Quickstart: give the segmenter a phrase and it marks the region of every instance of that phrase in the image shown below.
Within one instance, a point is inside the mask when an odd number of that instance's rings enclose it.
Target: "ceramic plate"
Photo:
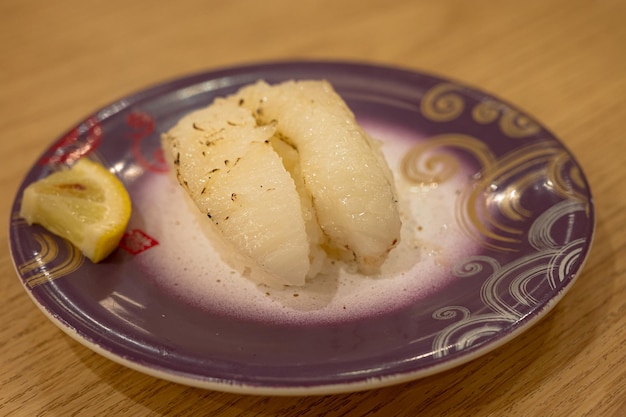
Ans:
[[[10,244],[15,268],[29,296],[56,325],[86,346],[121,364],[151,375],[192,386],[238,393],[271,394],[322,394],[370,389],[430,375],[476,358],[512,339],[547,313],[574,282],[589,251],[594,225],[593,203],[585,177],[571,154],[546,128],[524,112],[498,98],[456,82],[413,71],[354,63],[297,61],[229,68],[182,78],[133,94],[96,112],[58,138],[33,165],[17,193],[10,220]],[[361,276],[338,263],[302,288],[274,289],[256,285],[223,261],[169,175],[159,144],[160,134],[171,128],[181,116],[260,78],[272,83],[290,79],[323,79],[330,81],[363,126],[381,145],[395,177],[403,219],[402,240],[377,276]],[[121,178],[131,194],[134,212],[119,248],[105,261],[95,266],[64,241],[18,218],[22,190],[30,183],[82,157],[99,161]]]

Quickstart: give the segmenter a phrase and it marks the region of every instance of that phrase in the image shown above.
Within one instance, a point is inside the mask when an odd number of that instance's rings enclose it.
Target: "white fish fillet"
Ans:
[[[249,112],[227,101],[218,100],[210,107],[193,112],[179,121],[177,125],[163,136],[163,146],[173,164],[178,180],[204,215],[212,222],[226,241],[247,258],[246,267],[257,266],[263,273],[259,280],[272,285],[303,285],[311,267],[309,239],[302,213],[302,205],[292,177],[286,170],[281,159],[268,142],[275,131],[271,126],[259,127]]]
[[[262,81],[240,90],[235,99],[254,114],[260,125],[275,125],[279,137],[296,148],[299,154],[302,173],[306,186],[313,198],[313,205],[320,225],[332,248],[355,260],[363,273],[375,272],[385,260],[387,253],[399,242],[401,222],[398,211],[392,175],[379,148],[357,123],[351,111],[327,81],[289,81],[273,87]]]
[[[361,272],[375,273],[399,240],[401,223],[391,173],[378,146],[357,124],[351,112],[329,83],[322,81],[287,82],[273,87],[261,81],[228,97],[215,100],[211,106],[189,114],[163,136],[163,146],[181,184],[201,211],[207,215],[225,240],[263,272],[261,281],[271,285],[303,285],[306,279],[319,273],[327,253],[346,260],[355,261]]]

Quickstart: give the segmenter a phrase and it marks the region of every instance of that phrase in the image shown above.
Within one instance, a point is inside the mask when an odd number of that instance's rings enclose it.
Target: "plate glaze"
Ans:
[[[427,376],[474,359],[512,339],[545,315],[574,283],[589,252],[594,226],[593,201],[583,172],[570,153],[544,126],[522,111],[493,96],[461,84],[419,72],[357,63],[294,61],[230,68],[188,76],[130,95],[94,113],[59,138],[36,160],[17,193],[10,220],[10,247],[16,271],[32,300],[56,325],[89,348],[121,364],[156,377],[198,387],[238,393],[291,395],[336,393],[375,388]],[[380,140],[395,177],[404,221],[401,247],[394,251],[379,276],[363,277],[338,264],[303,288],[278,290],[256,285],[221,260],[169,176],[158,139],[185,114],[260,78],[272,83],[290,79],[323,79],[329,80],[370,134]],[[70,245],[37,226],[29,226],[18,217],[22,192],[28,184],[83,156],[102,162],[124,182],[133,200],[133,213],[126,235],[113,255],[98,265],[90,263]]]

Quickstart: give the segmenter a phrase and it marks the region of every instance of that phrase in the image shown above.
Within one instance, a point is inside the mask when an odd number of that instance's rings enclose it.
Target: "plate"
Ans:
[[[237,393],[289,395],[322,394],[363,390],[404,382],[440,372],[489,352],[531,327],[559,301],[577,278],[589,252],[594,228],[594,209],[589,187],[580,166],[558,139],[530,115],[498,98],[461,83],[410,70],[360,63],[295,61],[234,67],[191,75],[129,95],[95,112],[59,137],[33,165],[19,188],[10,216],[10,247],[17,274],[36,305],[60,328],[87,347],[123,365],[160,378],[192,386]],[[403,218],[402,241],[377,276],[362,276],[339,264],[302,288],[273,289],[253,284],[221,259],[169,175],[159,144],[160,136],[183,115],[260,78],[272,83],[290,79],[325,79],[331,82],[369,134],[379,141],[395,177]],[[84,156],[103,163],[125,183],[133,201],[133,215],[119,248],[105,261],[94,266],[66,242],[19,218],[21,194],[28,184]]]

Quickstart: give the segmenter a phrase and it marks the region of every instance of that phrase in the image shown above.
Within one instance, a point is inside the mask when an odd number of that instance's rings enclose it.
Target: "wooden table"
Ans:
[[[52,1],[7,0],[0,3],[0,127],[7,147],[0,177],[2,217],[8,222],[11,203],[21,180],[37,157],[57,136],[96,109],[124,95],[169,78],[226,65],[295,58],[362,60],[432,72],[483,88],[527,110],[559,136],[580,162],[591,184],[597,212],[595,243],[583,272],[568,294],[545,319],[515,340],[467,364],[425,379],[370,391],[319,397],[270,397],[238,395],[195,389],[146,376],[101,357],[60,332],[32,303],[17,279],[9,253],[7,228],[0,235],[4,248],[0,256],[0,318],[0,416],[130,415],[305,416],[626,416],[626,213],[626,137],[626,4],[623,0],[437,1],[406,0],[228,1]]]

